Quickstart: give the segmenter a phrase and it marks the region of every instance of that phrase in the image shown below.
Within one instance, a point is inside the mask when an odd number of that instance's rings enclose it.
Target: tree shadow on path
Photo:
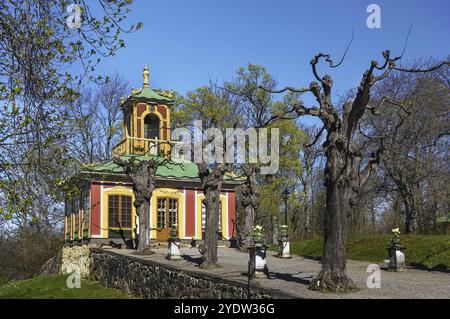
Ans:
[[[201,256],[199,257],[193,257],[189,255],[182,255],[181,257],[185,260],[187,261],[195,264],[198,265],[202,264],[203,260]]]
[[[304,273],[302,272],[301,272],[293,274],[289,274],[269,271],[269,274],[268,279],[276,279],[283,280],[289,282],[296,282],[305,285],[309,285],[311,281],[314,276],[312,275],[301,277],[297,277],[295,276]]]

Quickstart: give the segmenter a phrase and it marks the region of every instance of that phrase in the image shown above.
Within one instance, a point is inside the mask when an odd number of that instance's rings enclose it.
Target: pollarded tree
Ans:
[[[213,84],[208,87],[202,87],[188,93],[186,98],[179,99],[173,115],[177,124],[186,127],[193,127],[195,121],[201,121],[201,125],[194,126],[194,140],[193,158],[198,167],[199,175],[205,197],[206,224],[204,244],[202,248],[203,262],[201,267],[209,269],[217,267],[218,228],[220,196],[225,175],[233,169],[232,165],[226,162],[226,128],[236,127],[237,117],[231,106],[233,97],[223,90],[217,89]],[[195,140],[196,134],[200,138]]]
[[[156,186],[156,173],[158,168],[170,164],[175,164],[169,157],[165,157],[160,156],[144,160],[131,157],[126,161],[118,157],[113,159],[114,163],[122,167],[125,173],[133,184],[133,191],[135,198],[134,203],[139,221],[139,237],[137,249],[137,253],[142,255],[151,254],[150,243],[150,233],[152,229],[150,222],[150,205],[152,196]]]
[[[326,190],[326,210],[324,226],[324,247],[322,269],[316,278],[311,281],[310,289],[320,291],[346,292],[355,289],[353,282],[346,274],[346,254],[347,216],[355,202],[355,198],[362,184],[370,177],[379,164],[382,148],[376,149],[368,156],[364,156],[366,143],[359,129],[362,119],[366,112],[376,112],[377,108],[381,103],[400,104],[390,97],[383,97],[381,102],[374,105],[371,101],[371,92],[374,85],[381,80],[387,78],[392,71],[407,72],[427,72],[438,69],[445,65],[450,65],[450,62],[444,62],[427,69],[407,69],[397,66],[396,62],[400,60],[401,56],[392,58],[389,51],[383,51],[384,61],[380,64],[376,61],[372,61],[369,67],[364,73],[353,98],[343,102],[342,113],[333,102],[332,97],[333,80],[329,74],[321,76],[316,67],[322,58],[333,68],[339,66],[341,62],[335,65],[328,54],[319,53],[311,61],[312,72],[316,80],[310,83],[309,87],[301,88],[286,87],[280,90],[275,90],[261,86],[256,89],[276,93],[294,92],[300,94],[311,93],[317,102],[315,106],[307,107],[301,102],[294,104],[289,110],[271,117],[266,123],[267,125],[279,119],[294,118],[308,115],[316,117],[322,121],[324,127],[320,132],[326,131],[326,137],[323,145],[326,162],[324,174],[324,182]]]

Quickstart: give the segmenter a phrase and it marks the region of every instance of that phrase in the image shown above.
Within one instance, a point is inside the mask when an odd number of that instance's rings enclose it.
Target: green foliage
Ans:
[[[2,45],[0,49],[0,67],[3,71],[0,77],[0,205],[3,209],[0,213],[0,225],[9,220],[13,230],[30,225],[40,229],[51,226],[55,227],[60,219],[56,214],[61,212],[61,182],[69,174],[73,173],[73,166],[77,164],[68,149],[67,134],[73,129],[69,120],[70,114],[63,111],[61,106],[72,102],[79,97],[79,89],[90,80],[95,81],[104,79],[93,74],[100,60],[97,56],[107,57],[115,54],[118,49],[125,44],[119,35],[139,29],[142,25],[126,27],[123,22],[130,10],[131,0],[108,1],[101,0],[76,2],[81,6],[82,18],[81,29],[70,29],[66,24],[66,7],[73,2],[56,0],[42,1],[33,0],[27,1],[12,0],[0,7]]]
[[[260,88],[274,89],[277,83],[262,65],[249,64],[245,67],[241,67],[237,70],[235,79],[231,82],[227,82],[223,85],[227,90],[236,94],[239,98],[233,105],[240,117],[240,126],[245,127],[265,127],[269,129],[278,128],[280,135],[280,147],[279,151],[280,161],[279,170],[275,175],[259,176],[257,180],[260,203],[257,213],[257,219],[264,223],[270,215],[279,215],[283,203],[281,194],[286,187],[292,190],[298,189],[298,182],[302,172],[302,164],[299,156],[305,140],[305,136],[299,125],[295,120],[285,119],[271,123],[270,119],[275,115],[280,115],[295,104],[300,104],[299,95],[295,93],[288,93],[281,100],[267,90]],[[289,210],[293,211],[299,207],[301,202],[299,192],[293,191],[289,201]],[[238,207],[239,211],[243,212],[242,207]]]
[[[401,235],[401,244],[406,248],[405,252],[407,264],[432,268],[450,268],[450,236],[446,235]],[[347,252],[347,259],[368,261],[373,262],[381,262],[387,258],[387,249],[391,244],[391,235],[352,235],[348,237]],[[316,238],[316,239],[293,241],[291,245],[291,250],[293,254],[311,257],[318,257],[322,256],[323,248],[323,238]]]
[[[100,283],[86,280],[81,280],[81,288],[75,288],[71,289],[66,286],[67,275],[56,275],[54,276],[41,276],[21,281],[7,283],[0,286],[0,300],[5,298],[10,299],[129,299],[133,297],[122,291],[103,287]]]
[[[172,117],[174,125],[185,126],[192,125],[194,120],[202,120],[202,124],[204,128],[216,127],[223,130],[228,127],[232,127],[236,122],[236,118],[234,110],[227,94],[211,85],[198,88],[195,90],[187,93],[186,97],[177,97]]]

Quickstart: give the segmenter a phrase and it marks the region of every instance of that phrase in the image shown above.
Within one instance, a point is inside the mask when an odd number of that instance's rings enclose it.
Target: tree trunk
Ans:
[[[326,153],[327,160],[324,177],[326,192],[326,212],[325,216],[324,249],[323,254],[322,269],[316,278],[311,281],[309,289],[324,292],[345,292],[353,290],[356,288],[352,281],[346,274],[346,250],[347,216],[350,189],[349,184],[346,179],[346,175],[343,168],[344,162],[344,150],[338,151],[336,145],[329,147]]]
[[[204,244],[205,252],[204,257],[203,255],[204,260],[200,267],[206,269],[212,269],[218,267],[217,263],[218,259],[217,256],[218,234],[217,232],[218,228],[218,220],[220,200],[220,190],[216,187],[209,186],[204,189],[205,199],[206,220],[206,224]]]
[[[135,205],[137,213],[139,217],[139,232],[138,236],[139,236],[137,248],[137,254],[145,254],[150,252],[150,240],[149,236],[150,230],[149,218],[150,206],[149,202],[144,201],[141,204]]]
[[[245,215],[243,228],[242,226],[239,236],[239,245],[241,249],[245,249],[248,248],[251,244],[251,230],[253,226],[254,222],[254,210],[251,204],[244,207],[244,209]]]
[[[244,172],[246,173],[246,180],[242,186],[242,192],[241,203],[244,208],[245,215],[243,227],[240,229],[239,240],[239,245],[241,249],[247,249],[251,244],[251,231],[255,221],[256,210],[259,204],[259,195],[257,191],[256,184],[256,175],[257,169],[253,166],[249,168],[244,168]]]
[[[137,254],[151,254],[149,233],[151,229],[150,220],[150,203],[154,189],[156,188],[156,170],[159,165],[165,165],[165,161],[159,162],[155,160],[140,161],[136,161],[131,157],[127,162],[119,158],[115,158],[114,162],[122,167],[127,175],[133,183],[133,191],[135,198],[134,204],[139,218],[139,238],[137,246]]]
[[[414,199],[410,196],[406,196],[404,199],[405,211],[405,234],[408,234],[415,233],[417,229],[417,210],[414,203]]]

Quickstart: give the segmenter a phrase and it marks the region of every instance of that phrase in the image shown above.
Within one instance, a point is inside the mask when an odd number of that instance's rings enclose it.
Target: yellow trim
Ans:
[[[73,205],[72,206],[71,221],[71,240],[74,240],[74,220]]]
[[[157,198],[174,198],[178,200],[178,230],[180,238],[185,238],[184,223],[185,223],[184,218],[184,194],[175,189],[165,188],[157,188],[153,193],[151,204],[152,215],[151,223],[152,227],[151,236],[152,240],[157,238],[157,232],[155,228],[157,228]]]
[[[171,118],[170,119],[171,109],[169,105],[164,105],[166,108],[166,122],[167,140],[170,141],[171,141],[171,128],[170,124]]]
[[[138,133],[137,124],[140,120],[141,126],[139,132],[141,138],[144,138],[144,127],[145,129],[144,121],[145,117],[149,114],[154,114],[159,118],[160,134],[160,140],[165,140],[163,139],[164,133],[165,128],[167,137],[166,140],[170,142],[170,109],[168,105],[160,104],[162,105],[155,104],[151,104],[155,106],[155,111],[150,111],[150,104],[142,102],[136,102],[132,104],[133,112],[133,119],[134,127],[130,128],[133,132],[132,137],[138,138]],[[145,110],[138,118],[137,113],[137,105],[141,103],[147,105]],[[164,121],[162,114],[157,110],[158,106],[164,107],[166,111],[166,118]],[[163,152],[167,154],[170,150],[170,146],[164,143],[161,147]],[[138,143],[139,148],[144,146],[140,145],[141,141],[134,141],[131,143]]]
[[[138,137],[137,134],[137,103],[133,103],[132,108],[132,115],[133,125],[132,130],[133,134],[132,136],[136,138]]]
[[[87,230],[88,228],[88,237],[89,239],[91,235],[90,231],[92,210],[91,197],[90,189],[83,191],[81,194],[80,208],[81,228],[81,234],[83,237],[84,227],[84,222],[83,222],[85,215],[84,217],[85,212],[84,201],[83,202],[84,196],[85,195],[87,195],[89,199],[88,198],[88,203],[90,211],[88,225]],[[82,210],[81,208],[82,206]]]
[[[163,121],[164,121],[162,116],[157,109],[157,105],[155,105],[155,111],[151,111],[149,110],[149,106],[150,105],[146,104],[146,109],[141,115],[141,116],[137,118],[141,121],[141,131],[140,129],[141,137],[144,138],[145,138],[144,132],[145,133],[144,129],[145,127],[144,122],[145,118],[148,114],[152,114],[156,115],[159,119],[159,123],[160,135],[159,139],[162,140],[163,138]]]
[[[196,233],[198,238],[194,238],[199,240],[202,239],[202,227],[201,229],[202,223],[202,202],[205,198],[205,196],[202,192],[201,194],[197,194],[197,210],[196,214],[197,216],[196,221],[197,219],[196,228]],[[226,195],[222,194],[220,196],[220,203],[222,211],[221,222],[221,226],[222,236],[226,238],[228,238],[227,224],[227,216],[228,216]]]
[[[72,201],[72,223],[71,227],[72,235],[72,240],[75,240],[75,230],[77,230],[78,235],[78,239],[80,239],[80,226],[81,228],[80,222],[81,206],[80,193],[77,193],[73,196]],[[78,200],[78,211],[75,211],[75,205],[74,205],[77,200]],[[76,219],[78,215],[78,229],[75,229],[76,223]]]
[[[133,190],[122,186],[114,186],[116,187],[105,189],[103,190],[103,194],[102,198],[103,204],[103,222],[104,228],[102,231],[103,238],[108,238],[109,233],[108,232],[109,227],[108,220],[108,196],[112,195],[116,195],[131,196],[132,198],[132,214],[131,218],[132,224],[131,231],[132,229],[132,238],[135,238],[135,234],[134,230],[136,227],[136,213],[134,205],[135,198],[134,197]]]
[[[65,224],[64,233],[64,237],[65,241],[67,239],[68,225],[68,217],[65,213]],[[69,233],[69,237],[70,239],[70,235]]]

